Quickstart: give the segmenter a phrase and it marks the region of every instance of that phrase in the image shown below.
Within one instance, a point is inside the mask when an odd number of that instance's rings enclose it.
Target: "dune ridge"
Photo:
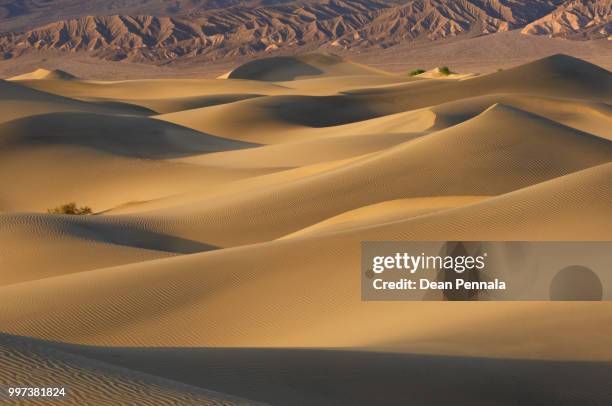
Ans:
[[[25,80],[74,80],[79,78],[65,71],[58,69],[51,70],[40,68],[32,72],[12,77],[6,80],[14,81]]]

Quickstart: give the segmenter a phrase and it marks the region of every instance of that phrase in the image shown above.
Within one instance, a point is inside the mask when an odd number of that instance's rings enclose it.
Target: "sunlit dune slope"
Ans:
[[[142,159],[134,150],[134,156],[110,154],[106,151],[72,145],[37,145],[30,143],[22,143],[20,148],[5,147],[0,150],[0,181],[3,185],[0,195],[0,211],[42,211],[73,201],[90,206],[97,212],[129,203],[147,201],[182,193],[206,189],[226,182],[268,173],[267,169],[241,169],[208,167],[183,163]]]
[[[278,238],[345,212],[388,200],[429,196],[450,196],[497,195],[609,161],[611,155],[609,142],[516,109],[497,105],[477,117],[462,124],[406,142],[387,150],[304,176],[292,177],[291,173],[273,175],[277,179],[269,183],[266,177],[253,177],[248,184],[229,184],[211,196],[176,198],[156,209],[143,211],[137,215],[147,219],[146,224],[159,223],[164,225],[148,229],[215,246],[232,246]],[[160,170],[171,179],[170,168],[183,171],[190,177],[183,176],[180,183],[169,183],[163,188],[162,178],[158,176],[150,186],[159,198],[200,184],[201,174],[208,174],[207,179],[213,185],[229,179],[256,173],[224,172],[241,170],[227,168],[214,171],[208,166],[165,163]],[[229,152],[227,161],[223,159],[223,153],[193,158],[231,166],[232,159],[240,152]],[[279,144],[280,155],[286,160],[299,159],[302,148],[287,149],[292,144]],[[261,158],[256,158],[259,148],[244,150],[245,154],[253,153],[252,165],[257,162],[266,163],[265,149]],[[129,192],[141,192],[146,185],[141,182]],[[242,164],[248,166],[249,160],[243,157]],[[90,158],[88,162],[90,167],[94,161]],[[141,171],[149,171],[145,165]],[[522,128],[520,133],[513,128]]]
[[[39,90],[72,98],[93,97],[113,99],[130,99],[147,101],[148,100],[191,97],[209,95],[219,95],[247,93],[252,94],[272,94],[287,89],[282,86],[273,83],[245,80],[235,80],[231,81],[210,79],[137,79],[110,82],[94,81],[23,80],[14,83]]]
[[[350,94],[368,99],[372,103],[383,103],[392,99],[396,105],[412,109],[439,104],[443,102],[482,95],[500,93],[523,94],[609,102],[612,84],[611,74],[604,69],[579,59],[564,55],[555,55],[534,62],[494,73],[460,81],[440,81],[424,80],[396,86],[351,91]]]
[[[448,209],[462,206],[486,200],[488,196],[446,196],[442,197],[410,198],[385,201],[349,211],[325,220],[300,230],[283,238],[291,238],[349,230],[380,224],[385,224]]]
[[[277,184],[245,194],[228,193],[226,199],[221,196],[205,205],[196,202],[168,209],[174,212],[180,210],[206,224],[211,236],[206,242],[214,245],[227,246],[276,238],[347,211],[383,201],[411,197],[472,195],[497,195],[610,161],[612,154],[612,146],[609,141],[587,134],[511,107],[495,105],[477,117],[455,126],[418,138],[325,172],[291,182]],[[160,210],[149,215],[163,215],[164,211]],[[217,218],[227,219],[218,225]]]
[[[127,99],[124,101],[148,108],[160,114],[194,109],[199,108],[221,105],[238,101],[250,99],[263,96],[258,94],[240,93],[231,93],[229,94],[217,94],[197,96],[180,97],[172,98],[174,97],[145,100],[135,100]]]
[[[354,75],[344,76],[325,76],[307,77],[288,81],[274,82],[288,89],[297,90],[300,94],[319,95],[332,95],[340,92],[367,87],[375,87],[399,85],[403,83],[418,81],[418,80],[406,75],[396,74],[393,75],[389,74],[383,75],[377,73],[373,74]]]
[[[513,95],[509,94],[495,94],[466,98],[437,105],[427,109],[435,115],[435,123],[431,129],[439,129],[460,123],[479,114],[495,103],[505,104],[549,119],[564,125],[608,139],[612,140],[612,107],[606,103],[562,98],[542,97],[526,94]]]
[[[270,168],[274,167],[287,168],[303,166],[360,156],[386,149],[417,138],[424,135],[424,133],[379,133],[377,134],[367,134],[328,136],[323,136],[311,139],[292,141],[241,150],[223,152],[192,157],[182,158],[179,162],[196,163],[202,165],[209,165],[221,167],[240,168]]]
[[[24,74],[12,77],[8,79],[12,81],[19,80],[71,80],[78,79],[77,77],[65,71],[56,69],[57,70],[50,70],[41,68],[29,73]]]
[[[360,241],[371,239],[401,239],[416,235],[421,239],[553,239],[610,238],[609,213],[612,189],[610,182],[612,164],[606,164],[465,207],[424,216],[361,230],[353,230],[311,238],[297,238],[68,275],[2,287],[2,322],[7,332],[71,342],[158,346],[346,346],[395,348],[413,352],[531,358],[612,360],[605,334],[584,335],[583,331],[602,331],[611,309],[588,303],[466,303],[462,304],[398,302],[394,303],[366,303],[359,299],[359,280]],[[525,346],[507,345],[513,342],[525,342],[525,337],[530,337]],[[232,303],[249,304],[236,310]],[[542,319],[564,322],[542,324]],[[590,215],[584,216],[584,207],[589,207]]]
[[[39,214],[0,214],[0,240],[3,246],[3,265],[5,269],[0,278],[0,285],[5,285],[105,267],[136,262],[180,254],[205,251],[215,248],[205,244],[182,238],[178,235],[167,234],[163,231],[168,228],[167,222],[140,218],[124,218],[116,219],[104,217],[54,216]],[[57,255],[63,252],[71,255]]]

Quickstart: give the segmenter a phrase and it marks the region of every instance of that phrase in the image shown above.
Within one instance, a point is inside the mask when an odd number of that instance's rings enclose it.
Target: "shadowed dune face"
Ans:
[[[126,392],[125,400],[133,399],[139,403],[137,390],[147,390],[152,401],[195,402],[199,404],[247,405],[280,404],[303,405],[372,405],[380,402],[380,393],[385,393],[384,405],[405,405],[406,398],[418,402],[452,403],[457,402],[479,405],[502,404],[550,404],[561,398],[570,397],[577,402],[595,404],[610,391],[608,378],[612,367],[604,363],[481,359],[325,349],[295,349],[105,348],[68,345],[4,336],[1,340],[1,359],[10,366],[7,372],[23,376],[25,372],[13,361],[18,358],[35,366],[38,357],[51,358],[56,368],[39,370],[36,378],[56,379],[69,377],[73,369],[81,369],[85,378],[102,381],[103,385],[77,386],[72,389],[90,396],[105,394],[104,399],[116,399],[117,394],[106,387],[120,379]],[[215,371],[215,373],[196,373],[203,370]]]
[[[225,150],[233,150],[255,146],[247,143],[215,137],[165,122],[145,117],[123,116],[66,112],[32,116],[0,124],[0,143],[3,149],[15,150],[49,146],[54,147],[85,147],[115,155],[153,159],[173,158],[207,152],[217,152]]]
[[[91,403],[93,398],[97,404],[124,404],[128,403],[145,405],[176,404],[195,404],[209,406],[225,405],[230,406],[265,406],[266,404],[229,395],[149,374],[85,357],[34,341],[11,337],[3,335],[0,345],[0,357],[3,367],[0,373],[0,383],[28,382],[41,386],[50,387],[62,381],[66,387],[67,397],[60,400],[63,404],[78,405]],[[48,400],[33,399],[29,404],[45,404]]]
[[[233,71],[228,75],[228,79],[249,79],[275,81],[288,81],[296,79],[299,76],[316,76],[324,73],[319,68],[291,57],[275,57],[277,58],[265,59],[251,62],[241,66]],[[277,68],[278,72],[274,72]]]
[[[46,113],[72,111],[123,114],[123,109],[112,106],[98,106],[72,99],[29,88],[20,84],[9,82],[4,80],[0,80],[0,123],[27,116]]]
[[[386,73],[365,66],[352,63],[343,60],[338,56],[330,54],[307,54],[297,57],[274,57],[261,59],[252,61],[240,66],[228,74],[228,79],[243,79],[258,80],[276,82],[288,81],[313,76],[333,76],[370,75],[383,75]]]
[[[353,64],[332,55],[309,55],[253,61],[230,72],[227,79],[139,80],[106,83],[59,78],[0,81],[0,332],[1,385],[14,377],[26,384],[29,368],[40,383],[71,381],[78,394],[72,404],[130,402],[140,397],[152,404],[242,404],[371,405],[385,392],[389,405],[441,403],[490,404],[550,403],[560,399],[604,405],[612,401],[609,379],[612,306],[605,302],[365,302],[360,300],[360,242],[382,240],[451,241],[612,240],[612,124],[610,71],[560,54],[488,76],[412,79]],[[564,298],[579,269],[561,270],[549,284],[552,298]],[[94,214],[79,216],[48,214],[47,209],[70,202],[91,207]],[[605,295],[605,283],[592,278],[581,298]]]

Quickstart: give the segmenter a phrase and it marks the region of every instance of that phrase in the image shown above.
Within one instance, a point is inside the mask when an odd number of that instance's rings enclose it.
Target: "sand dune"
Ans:
[[[316,76],[312,78],[304,78],[288,81],[281,81],[276,83],[290,89],[298,90],[300,94],[319,95],[331,95],[356,88],[386,86],[390,86],[418,80],[406,75],[397,74],[393,75],[390,74],[382,75],[376,73],[368,74],[344,76]]]
[[[246,63],[235,69],[228,74],[228,79],[245,79],[277,82],[298,79],[303,77],[316,76],[339,76],[362,75],[388,75],[386,72],[362,65],[345,61],[341,58],[335,55],[329,54],[306,54],[295,57],[274,57],[261,59]]]
[[[595,65],[583,61],[579,59],[563,55],[554,55],[528,64],[476,78],[471,82],[460,82],[459,86],[471,86],[482,89],[488,88],[499,92],[503,91],[547,94],[553,96],[563,96],[573,98],[581,98],[610,102],[610,96],[609,92],[612,82],[608,71]]]
[[[470,78],[476,76],[475,74],[463,74],[455,72],[443,70],[443,67],[438,67],[431,70],[421,73],[416,76],[420,79],[444,79],[457,80]]]
[[[172,207],[185,206],[192,203],[201,205],[203,201],[213,201],[224,196],[239,194],[248,194],[263,188],[298,180],[339,167],[362,158],[363,155],[346,159],[337,160],[319,163],[296,168],[247,169],[236,171],[243,175],[236,179],[218,183],[209,187],[201,189],[195,189],[184,193],[172,195],[157,199],[146,201],[133,202],[118,206],[104,212],[110,214],[133,213],[141,214],[159,210],[168,210],[172,211]],[[194,157],[194,164],[197,164],[198,157]]]
[[[3,265],[7,267],[0,280],[0,285],[5,285],[105,267],[188,253],[207,251],[216,248],[202,243],[180,237],[176,231],[174,235],[165,232],[172,224],[172,220],[155,220],[143,218],[114,218],[102,217],[48,216],[40,214],[0,214],[0,240],[4,246]],[[58,252],[69,252],[77,250],[79,255],[58,256]]]
[[[207,152],[215,152],[253,147],[254,145],[204,134],[182,127],[165,122],[145,117],[121,116],[102,114],[64,112],[36,115],[0,124],[0,148],[12,150],[63,146],[81,148],[87,148],[116,155],[154,159],[177,157]]]
[[[371,240],[462,241],[608,241],[612,239],[612,121],[609,71],[561,54],[488,75],[440,80],[387,74],[328,55],[312,54],[253,61],[233,70],[226,79],[131,80],[119,82],[91,82],[42,74],[0,83],[0,327],[0,384],[65,382],[76,391],[69,404],[95,403],[212,404],[372,405],[385,393],[385,404],[428,403],[494,404],[551,403],[565,398],[571,404],[612,402],[609,382],[612,306],[602,302],[453,302],[435,301],[366,302],[360,299],[361,242]],[[70,202],[93,207],[94,215],[57,215],[46,210]]]
[[[49,70],[40,68],[35,71],[12,77],[6,80],[16,81],[21,80],[72,80],[77,79],[77,77],[69,73],[62,70]]]
[[[275,143],[317,137],[323,135],[334,135],[345,134],[350,135],[383,132],[415,132],[424,131],[434,126],[435,115],[425,110],[394,113],[377,111],[377,106],[371,105],[344,95],[326,96],[277,96],[265,97],[219,106],[184,111],[161,115],[156,118],[197,130],[217,135],[251,142],[266,143]]]
[[[127,102],[142,106],[150,109],[160,114],[168,113],[205,107],[220,105],[258,97],[262,95],[245,93],[243,94],[218,94],[198,96],[182,97],[161,99],[141,100],[124,100]]]
[[[382,86],[375,85],[361,90],[354,83],[351,90],[336,84],[341,93],[332,95],[322,93],[305,96],[277,94],[220,106],[177,112],[163,115],[158,118],[217,135],[255,142],[270,143],[287,140],[287,134],[306,129],[336,127],[343,124],[360,123],[374,118],[456,102],[461,106],[469,105],[467,100],[479,96],[491,102],[486,106],[481,104],[479,112],[472,110],[471,116],[478,114],[495,102],[505,103],[507,99],[520,100],[517,107],[530,106],[536,114],[553,111],[554,119],[582,121],[581,129],[589,129],[596,126],[598,132],[609,132],[609,105],[609,89],[612,85],[609,75],[606,71],[596,66],[567,56],[557,55],[509,70],[464,80],[419,80]],[[594,121],[580,119],[585,110],[602,111]],[[534,102],[533,96],[546,99],[546,104],[559,104],[548,108]],[[469,118],[464,115],[444,124],[442,128]],[[575,100],[577,106],[584,106],[577,110],[571,110]],[[410,131],[421,131],[428,128],[418,128]],[[344,79],[340,78],[336,82],[343,83]],[[302,137],[309,136],[303,131]]]
[[[463,81],[423,81],[390,87],[356,90],[349,93],[364,98],[371,103],[383,103],[391,98],[397,107],[412,109],[434,105],[449,101],[482,95],[503,93],[532,95],[609,102],[612,83],[609,72],[602,68],[584,61],[564,55],[555,55],[523,65]]]
[[[112,153],[112,146],[129,145],[129,139],[116,143],[96,144],[95,139],[57,145],[41,143],[26,137],[9,138],[0,150],[0,181],[3,185],[0,195],[0,211],[41,211],[73,201],[90,206],[97,212],[128,203],[147,201],[187,192],[202,190],[227,182],[270,172],[270,170],[257,168],[245,169],[220,168],[149,159],[141,152],[127,149],[119,154]],[[159,154],[168,152],[153,148],[148,151]],[[57,137],[66,141],[67,137]],[[50,141],[50,137],[41,141]]]
[[[297,167],[338,160],[374,153],[425,135],[421,133],[383,133],[381,134],[366,134],[330,136],[311,139],[284,142],[256,148],[224,152],[180,159],[179,162],[196,163],[202,165],[210,165],[219,167],[242,168],[286,168]]]
[[[205,205],[193,201],[181,208],[173,207],[172,211],[185,211],[207,225],[212,237],[206,243],[221,246],[249,243],[279,237],[347,211],[383,201],[411,197],[473,195],[497,195],[610,161],[612,151],[609,141],[565,127],[544,118],[502,105],[496,105],[475,118],[453,127],[430,134],[324,172],[289,183],[283,183],[255,190],[248,194],[229,194],[227,198],[220,196]],[[228,219],[219,225],[216,218]],[[522,128],[518,134],[513,128]]]
[[[248,193],[239,193],[231,186],[218,192],[214,198],[188,199],[140,214],[146,217],[174,218],[181,225],[180,237],[215,246],[226,247],[275,239],[345,212],[388,200],[432,196],[494,196],[606,162],[612,153],[609,141],[587,134],[511,107],[495,105],[480,115],[459,125],[410,140],[414,135],[387,136],[396,146],[320,171],[288,181],[279,172],[277,181],[268,184],[266,179],[252,178]],[[305,161],[302,154],[310,148],[334,148],[336,152],[327,159],[340,159],[356,152],[363,155],[367,150],[357,151],[356,137],[340,137],[339,141],[351,144],[349,149],[342,149],[337,139],[322,138],[317,141],[291,143],[191,158],[185,163],[165,163],[161,170],[171,179],[169,168],[185,173],[181,184],[173,183],[162,188],[159,178],[155,180],[155,194],[144,201],[178,193],[201,181],[200,174],[209,174],[209,185],[216,185],[231,178],[252,177],[275,165],[274,158],[278,161],[278,168],[316,163]],[[374,147],[383,148],[384,137],[371,137]],[[306,201],[317,201],[316,205],[302,204]],[[98,201],[109,207],[109,203],[97,197]],[[140,164],[143,172],[149,170],[146,165]],[[515,127],[522,128],[521,134],[514,131]],[[317,160],[322,161],[326,155],[318,155]],[[87,161],[91,167],[93,156]],[[106,160],[99,158],[102,166]],[[115,189],[123,183],[116,182]]]
[[[449,197],[411,198],[385,201],[346,212],[300,230],[282,238],[290,238],[315,235],[362,228],[376,224],[383,224],[406,219],[482,201],[489,197],[483,196],[447,196]]]
[[[365,240],[422,238],[436,240],[442,238],[463,240],[516,239],[610,239],[609,212],[612,188],[609,182],[612,164],[606,164],[481,202],[424,216],[319,236],[290,239],[66,275],[2,287],[3,323],[10,333],[63,341],[97,344],[160,346],[197,346],[368,347],[437,354],[557,359],[612,360],[605,334],[584,335],[582,331],[600,330],[612,308],[599,304],[549,303],[470,303],[455,306],[442,302],[367,303],[354,293],[360,282],[359,273],[353,271],[360,261],[359,241]],[[525,335],[533,337],[527,346],[507,345]],[[542,325],[539,320],[563,317],[563,324]],[[226,306],[235,301],[249,304],[238,308]],[[589,207],[591,216],[583,216],[583,207]],[[445,311],[446,318],[431,317]],[[448,327],[455,332],[448,337]],[[66,292],[60,302],[56,298]]]
[[[361,121],[380,116],[371,106],[344,95],[332,96],[277,96],[263,97],[215,107],[178,112],[159,116],[158,118],[202,131],[207,131],[215,134],[242,139],[248,137],[256,142],[268,143],[282,141],[288,138],[279,138],[278,134],[290,130],[314,127],[329,127]]]
[[[226,81],[211,79],[147,79],[139,80],[130,80],[106,82],[98,81],[67,81],[49,80],[45,81],[33,80],[20,80],[17,84],[39,90],[71,98],[94,97],[119,100],[124,98],[144,101],[174,98],[183,98],[207,95],[214,95],[219,96],[229,94],[273,94],[285,91],[284,87],[273,83],[245,80]]]
[[[19,84],[6,81],[0,79],[0,123],[18,118],[24,117],[35,114],[40,114],[53,112],[74,111],[107,113],[118,114],[124,113],[121,108],[109,106],[102,106],[94,105],[68,98],[59,96],[29,88]]]
[[[612,108],[606,103],[585,101],[561,98],[541,97],[524,94],[516,95],[496,94],[463,99],[441,104],[430,108],[431,112],[435,114],[435,124],[430,128],[435,129],[444,128],[462,122],[479,114],[495,103],[499,103],[530,112],[557,122],[564,125],[608,139],[612,139]]]

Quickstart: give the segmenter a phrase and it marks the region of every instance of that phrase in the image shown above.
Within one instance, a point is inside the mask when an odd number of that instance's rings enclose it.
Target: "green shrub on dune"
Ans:
[[[438,68],[439,73],[446,76],[450,75],[452,73],[449,68],[450,67],[445,66],[441,66],[443,67]]]

